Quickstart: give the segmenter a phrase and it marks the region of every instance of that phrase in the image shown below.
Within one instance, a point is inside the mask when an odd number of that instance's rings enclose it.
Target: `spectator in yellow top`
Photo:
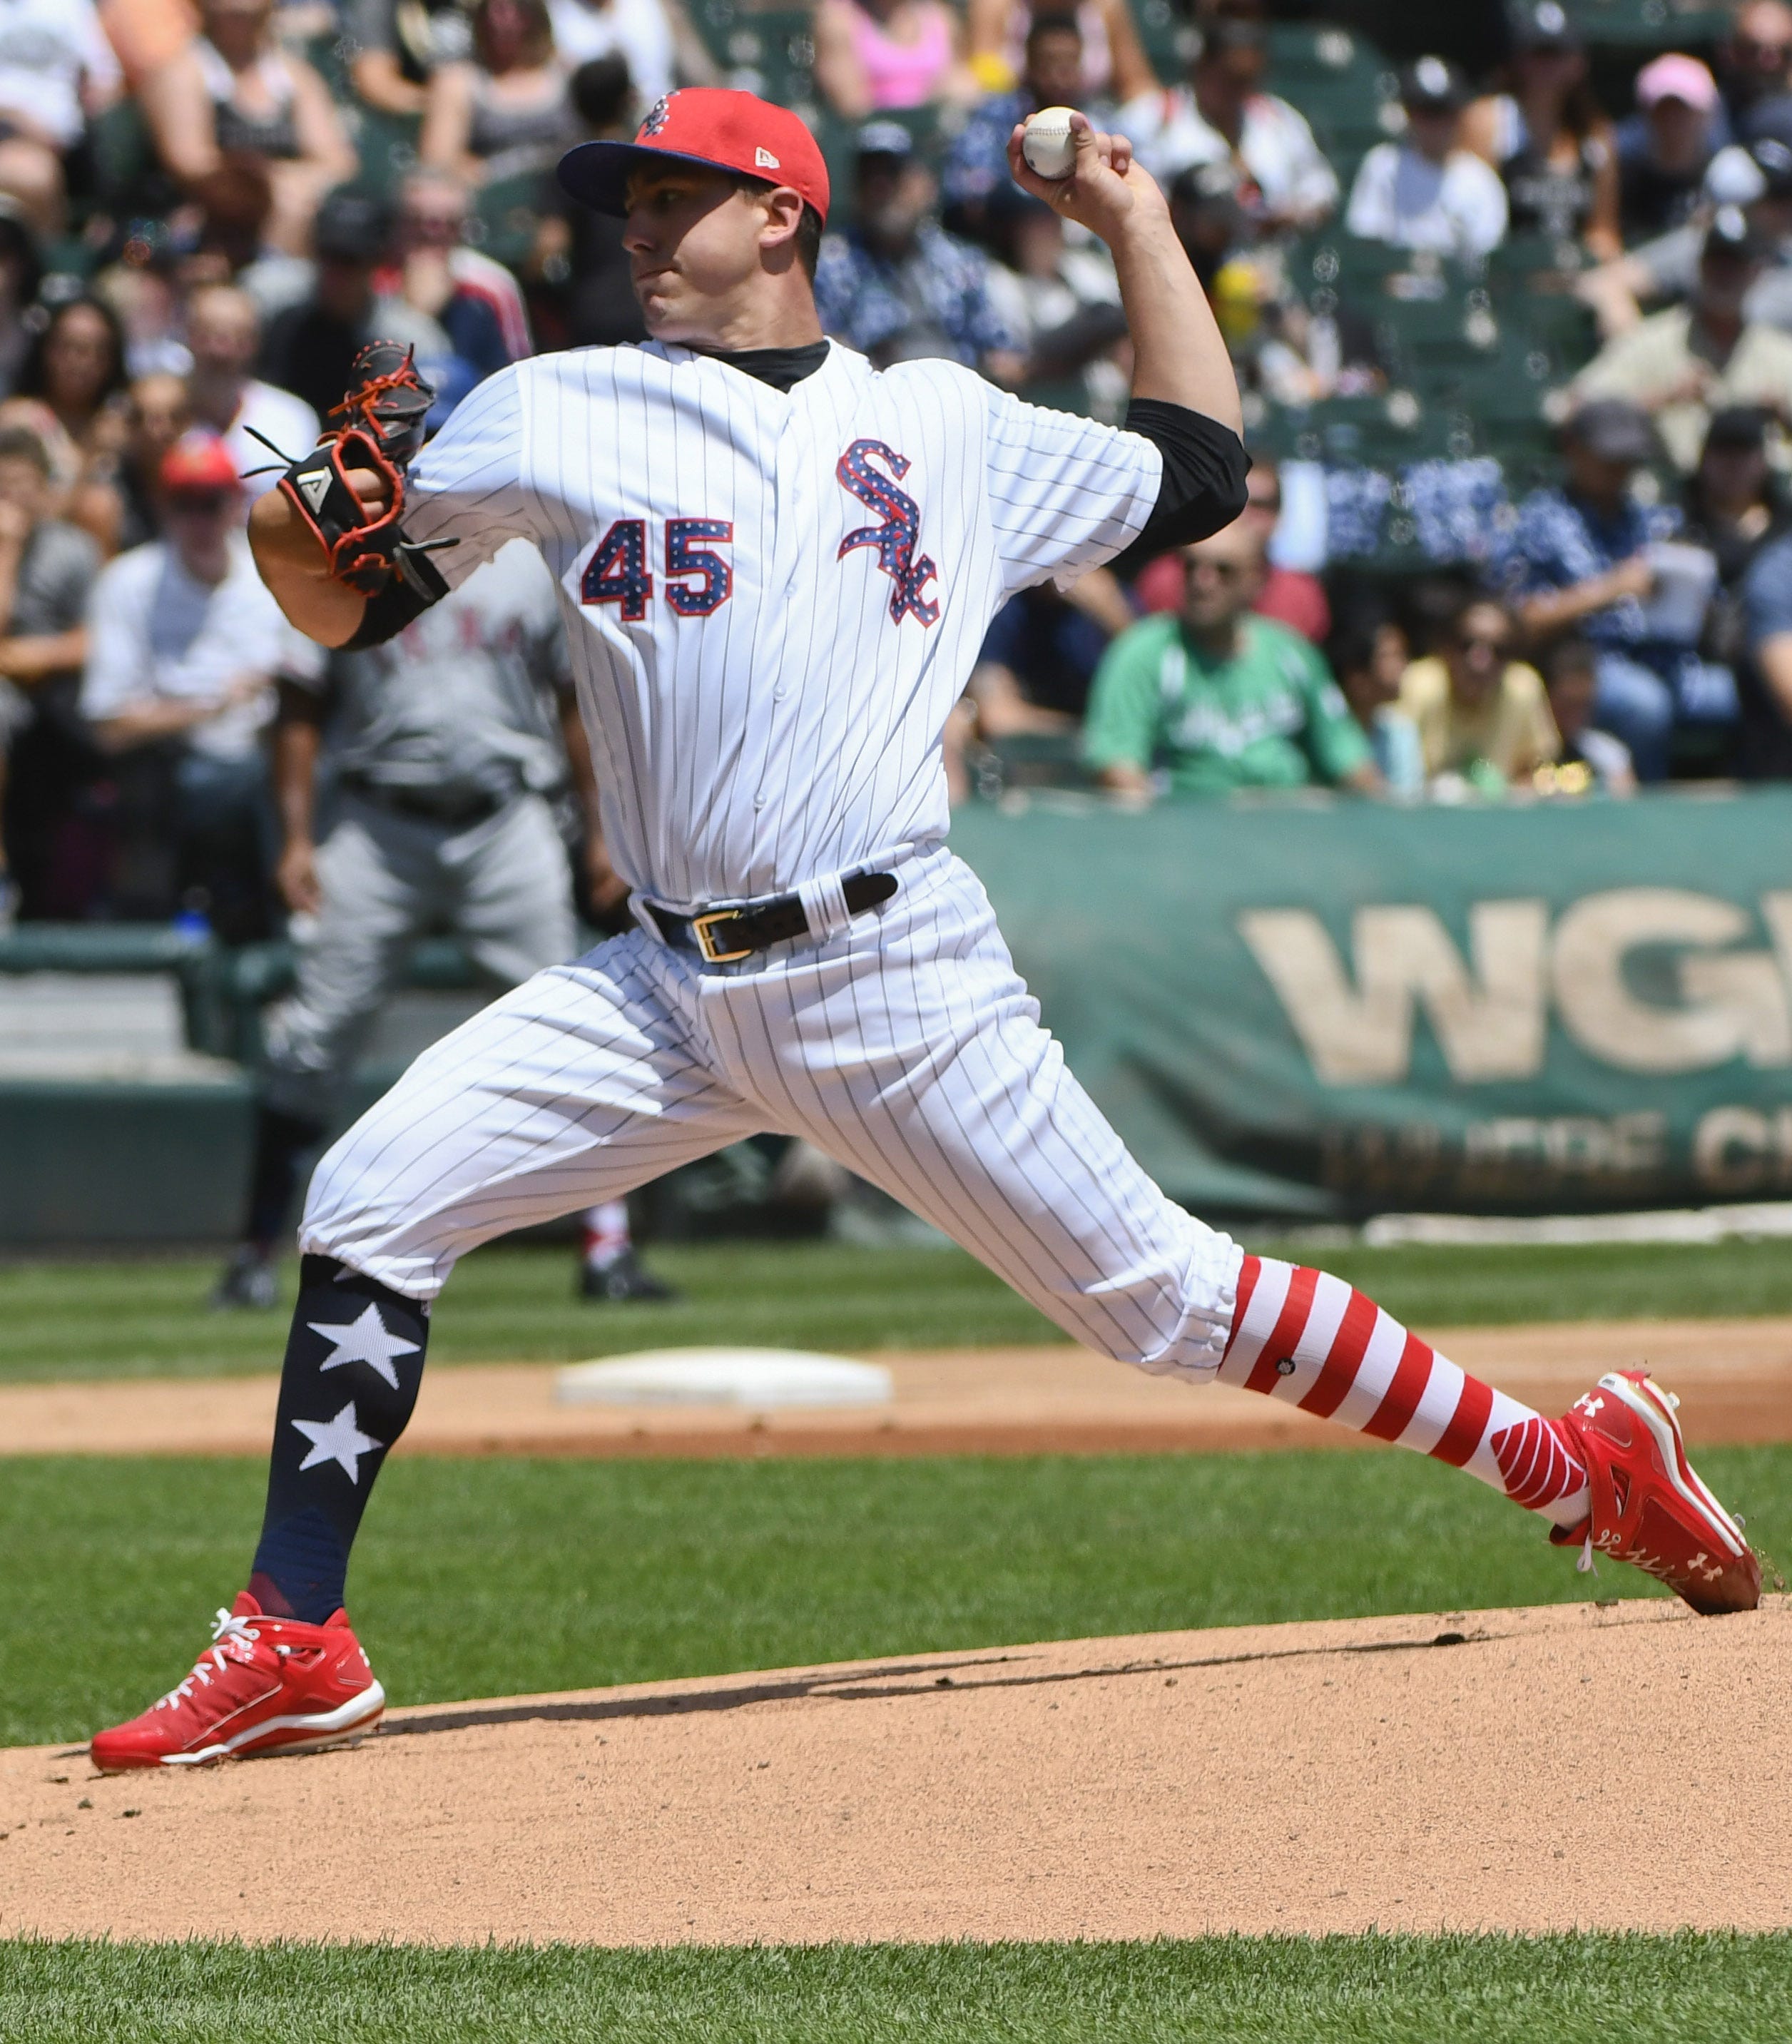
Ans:
[[[1740,209],[1720,208],[1706,235],[1694,294],[1688,303],[1656,313],[1607,345],[1570,386],[1576,406],[1598,399],[1624,399],[1650,414],[1672,460],[1683,474],[1697,468],[1713,412],[1730,406],[1759,406],[1785,421],[1792,419],[1792,336],[1746,317],[1745,302],[1760,276],[1766,250]]]
[[[1005,91],[1026,76],[1033,32],[1041,21],[1068,24],[1079,40],[1079,81],[1071,92],[1039,103],[1084,106],[1092,99],[1123,104],[1156,88],[1157,82],[1127,0],[969,0],[968,20],[970,63],[980,83],[992,90]]]
[[[1428,781],[1452,775],[1488,793],[1529,781],[1537,768],[1556,759],[1561,746],[1543,682],[1533,667],[1511,658],[1515,628],[1504,605],[1492,597],[1472,594],[1449,622],[1439,652],[1409,664],[1400,682],[1399,707],[1418,727]]]

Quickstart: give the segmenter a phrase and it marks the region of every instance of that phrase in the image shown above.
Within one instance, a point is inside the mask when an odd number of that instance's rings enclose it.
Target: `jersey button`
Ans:
[[[756,811],[762,810],[766,806],[769,798],[766,791],[762,790],[756,793],[753,800],[753,806]]]

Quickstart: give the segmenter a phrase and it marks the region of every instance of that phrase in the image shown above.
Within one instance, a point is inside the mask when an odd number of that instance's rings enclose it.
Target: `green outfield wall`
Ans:
[[[1792,793],[1662,794],[1633,801],[1403,809],[1328,798],[1240,805],[1165,805],[1133,815],[1073,797],[1036,795],[1015,813],[970,809],[954,818],[953,843],[984,878],[1015,956],[1076,1073],[1160,1182],[1195,1210],[1345,1220],[1388,1208],[1512,1213],[1686,1204],[1792,1195]]]
[[[1295,1220],[1352,1220],[1379,1211],[1559,1212],[1792,1197],[1792,793],[1664,794],[1629,802],[1398,809],[1322,797],[1122,812],[1074,795],[1041,793],[1001,809],[974,805],[954,816],[951,840],[988,885],[1015,957],[1073,1067],[1135,1151],[1173,1196],[1202,1213]],[[228,957],[158,931],[29,929],[0,943],[0,972],[76,999],[75,1015],[124,997],[136,974],[169,977],[168,1028],[201,1058],[98,1061],[117,1077],[79,1081],[49,1051],[0,1053],[0,1247],[218,1239],[235,1225],[248,1166],[259,1009],[289,982],[289,961],[277,947]],[[478,996],[459,955],[439,943],[420,948],[409,1001]],[[456,1015],[429,1012],[359,1076],[358,1102]]]

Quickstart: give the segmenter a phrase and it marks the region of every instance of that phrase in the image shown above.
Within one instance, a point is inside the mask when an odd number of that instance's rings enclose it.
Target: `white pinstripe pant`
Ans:
[[[1230,1324],[1241,1251],[1168,1201],[1131,1158],[1073,1076],[1014,967],[980,882],[959,860],[942,850],[907,861],[896,897],[828,943],[778,947],[736,966],[710,967],[639,931],[608,943],[581,960],[538,974],[429,1049],[321,1160],[312,1183],[301,1241],[414,1298],[433,1298],[462,1254],[502,1233],[617,1197],[681,1164],[763,1129],[804,1137],[941,1228],[1082,1343],[1152,1371],[1207,1380],[1218,1370]]]

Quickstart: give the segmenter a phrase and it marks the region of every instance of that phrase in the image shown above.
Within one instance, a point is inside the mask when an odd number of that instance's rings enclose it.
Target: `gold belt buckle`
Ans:
[[[721,921],[734,919],[739,912],[730,909],[708,912],[692,918],[691,927],[696,936],[700,952],[706,962],[714,963],[736,962],[752,955],[754,947],[750,945],[734,951],[723,951],[717,949],[711,933],[712,926]]]

